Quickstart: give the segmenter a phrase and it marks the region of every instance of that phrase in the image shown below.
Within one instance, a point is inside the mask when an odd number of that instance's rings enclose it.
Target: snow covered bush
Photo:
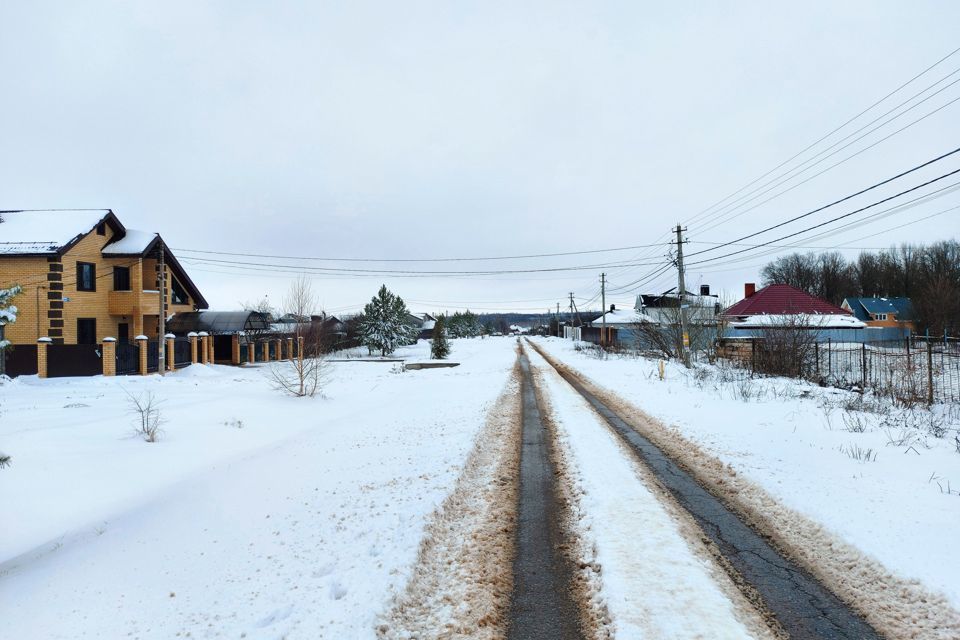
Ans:
[[[132,406],[131,410],[137,417],[134,429],[136,435],[143,438],[146,442],[153,443],[157,441],[162,433],[161,427],[163,420],[159,406],[162,402],[156,398],[151,390],[137,396],[127,393]]]
[[[11,304],[14,297],[21,293],[22,289],[19,285],[15,285],[9,288],[0,289],[0,327],[14,323],[16,320],[18,311],[17,307]],[[0,345],[0,350],[10,345],[10,342],[4,339],[0,339]],[[0,329],[0,338],[4,335]],[[2,363],[0,363],[0,372],[2,372]]]
[[[378,292],[364,308],[360,331],[360,335],[362,344],[372,350],[379,350],[382,357],[390,354],[398,347],[411,342],[415,337],[415,332],[407,320],[409,312],[402,298],[389,291],[383,284]]]
[[[12,458],[8,455],[0,451],[0,468],[4,468],[7,467],[11,464]]]

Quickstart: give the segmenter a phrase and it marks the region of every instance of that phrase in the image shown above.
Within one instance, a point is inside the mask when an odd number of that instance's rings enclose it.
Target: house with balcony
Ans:
[[[15,301],[20,313],[17,321],[6,328],[6,339],[15,345],[34,345],[40,337],[49,337],[54,344],[97,344],[107,335],[125,343],[139,335],[158,340],[160,316],[208,308],[207,302],[159,234],[126,228],[112,210],[0,210],[0,289],[17,283],[23,289]],[[165,274],[165,295],[160,296],[161,263]]]

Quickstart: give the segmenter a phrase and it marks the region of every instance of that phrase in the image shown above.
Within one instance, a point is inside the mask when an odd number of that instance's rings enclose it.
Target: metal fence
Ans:
[[[766,348],[762,339],[749,341],[748,351],[738,359],[754,373],[773,373],[801,378],[825,385],[849,388],[871,389],[877,393],[894,397],[902,402],[960,402],[960,342],[954,339],[927,340],[917,337],[890,342],[860,343],[826,341],[813,344],[789,353]]]

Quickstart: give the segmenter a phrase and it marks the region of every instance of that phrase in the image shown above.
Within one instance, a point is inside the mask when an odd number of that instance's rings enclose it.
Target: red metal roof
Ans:
[[[751,296],[740,301],[727,309],[724,315],[729,316],[748,316],[768,314],[828,314],[851,315],[850,313],[821,299],[788,285],[782,284],[774,284],[761,289]]]

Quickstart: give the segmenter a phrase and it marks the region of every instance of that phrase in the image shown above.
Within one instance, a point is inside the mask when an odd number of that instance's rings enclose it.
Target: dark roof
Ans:
[[[182,334],[205,331],[209,333],[220,334],[228,334],[237,333],[249,330],[268,330],[270,326],[269,318],[264,314],[254,311],[195,311],[175,314],[167,323],[166,328],[171,333]]]
[[[864,321],[871,320],[871,315],[884,314],[895,314],[898,320],[911,320],[913,315],[912,304],[910,298],[902,298],[861,297],[844,299],[846,303],[857,318]]]
[[[828,302],[788,285],[782,284],[774,284],[763,288],[757,291],[751,296],[740,301],[729,308],[724,312],[724,316],[748,316],[770,314],[812,314],[849,315],[848,312]]]

